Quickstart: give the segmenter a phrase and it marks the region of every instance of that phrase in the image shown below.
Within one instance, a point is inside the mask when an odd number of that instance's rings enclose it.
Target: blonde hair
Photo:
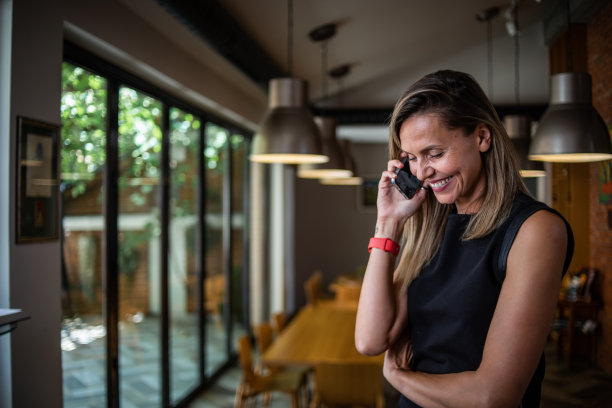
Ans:
[[[461,129],[466,136],[472,134],[478,125],[485,124],[491,133],[491,141],[489,150],[481,154],[486,180],[485,190],[478,210],[470,220],[463,237],[464,240],[480,238],[489,234],[508,217],[517,191],[529,194],[520,176],[518,161],[511,141],[494,108],[474,78],[468,74],[456,71],[444,70],[427,75],[412,85],[396,103],[391,119],[390,126],[389,152],[390,158],[399,158],[401,153],[400,128],[405,121],[415,115],[434,114],[440,119],[442,124],[449,129]],[[399,276],[404,286],[408,285],[434,256],[440,247],[448,215],[455,210],[454,204],[439,204],[432,191],[428,189],[426,199],[415,215],[408,219],[404,227],[404,242],[402,254],[398,267]]]

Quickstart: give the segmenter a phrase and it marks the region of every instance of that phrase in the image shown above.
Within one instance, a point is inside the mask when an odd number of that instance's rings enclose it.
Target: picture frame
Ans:
[[[377,202],[378,186],[380,179],[380,174],[376,175],[366,175],[362,177],[363,181],[358,190],[357,197],[357,207],[360,211],[365,212],[376,212],[377,207],[376,206]]]
[[[16,164],[17,168],[16,195],[16,240],[17,244],[45,241],[59,240],[59,150],[60,126],[24,117],[17,116],[17,157]]]

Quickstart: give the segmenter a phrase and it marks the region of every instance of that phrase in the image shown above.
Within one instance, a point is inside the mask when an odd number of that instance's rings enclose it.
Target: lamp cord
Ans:
[[[327,98],[327,61],[328,41],[324,40],[321,44],[321,50],[322,54],[321,61],[321,70],[322,74],[321,83],[321,94],[324,103]]]
[[[567,41],[566,45],[567,45],[568,72],[573,72],[573,59],[571,42],[572,40],[571,19],[571,15],[570,0],[566,0],[566,14],[568,30],[567,35]]]
[[[487,52],[488,74],[488,81],[489,99],[493,101],[493,72],[492,49],[492,27],[491,20],[490,17],[487,21]]]
[[[293,42],[293,0],[288,0],[288,37],[287,35],[288,41],[287,48],[288,64],[288,68],[289,76],[292,76],[293,66],[293,58],[292,54]]]
[[[514,39],[515,57],[514,55],[515,69],[515,99],[517,106],[520,106],[520,70],[520,47],[519,36],[520,34],[518,18],[518,3],[513,11],[513,16],[516,32]]]

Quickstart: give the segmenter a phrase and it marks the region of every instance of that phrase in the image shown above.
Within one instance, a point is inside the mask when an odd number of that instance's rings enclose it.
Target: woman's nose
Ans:
[[[416,166],[414,174],[415,174],[418,179],[423,181],[424,180],[429,177],[431,177],[434,173],[434,171],[427,163],[419,162]]]

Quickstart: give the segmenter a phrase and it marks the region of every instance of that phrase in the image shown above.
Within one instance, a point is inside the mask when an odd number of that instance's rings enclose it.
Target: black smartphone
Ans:
[[[408,199],[412,199],[418,190],[422,185],[422,181],[417,178],[416,176],[411,173],[408,162],[408,158],[403,158],[402,162],[404,166],[400,169],[396,170],[397,177],[391,180],[392,182],[404,196],[404,197]]]

